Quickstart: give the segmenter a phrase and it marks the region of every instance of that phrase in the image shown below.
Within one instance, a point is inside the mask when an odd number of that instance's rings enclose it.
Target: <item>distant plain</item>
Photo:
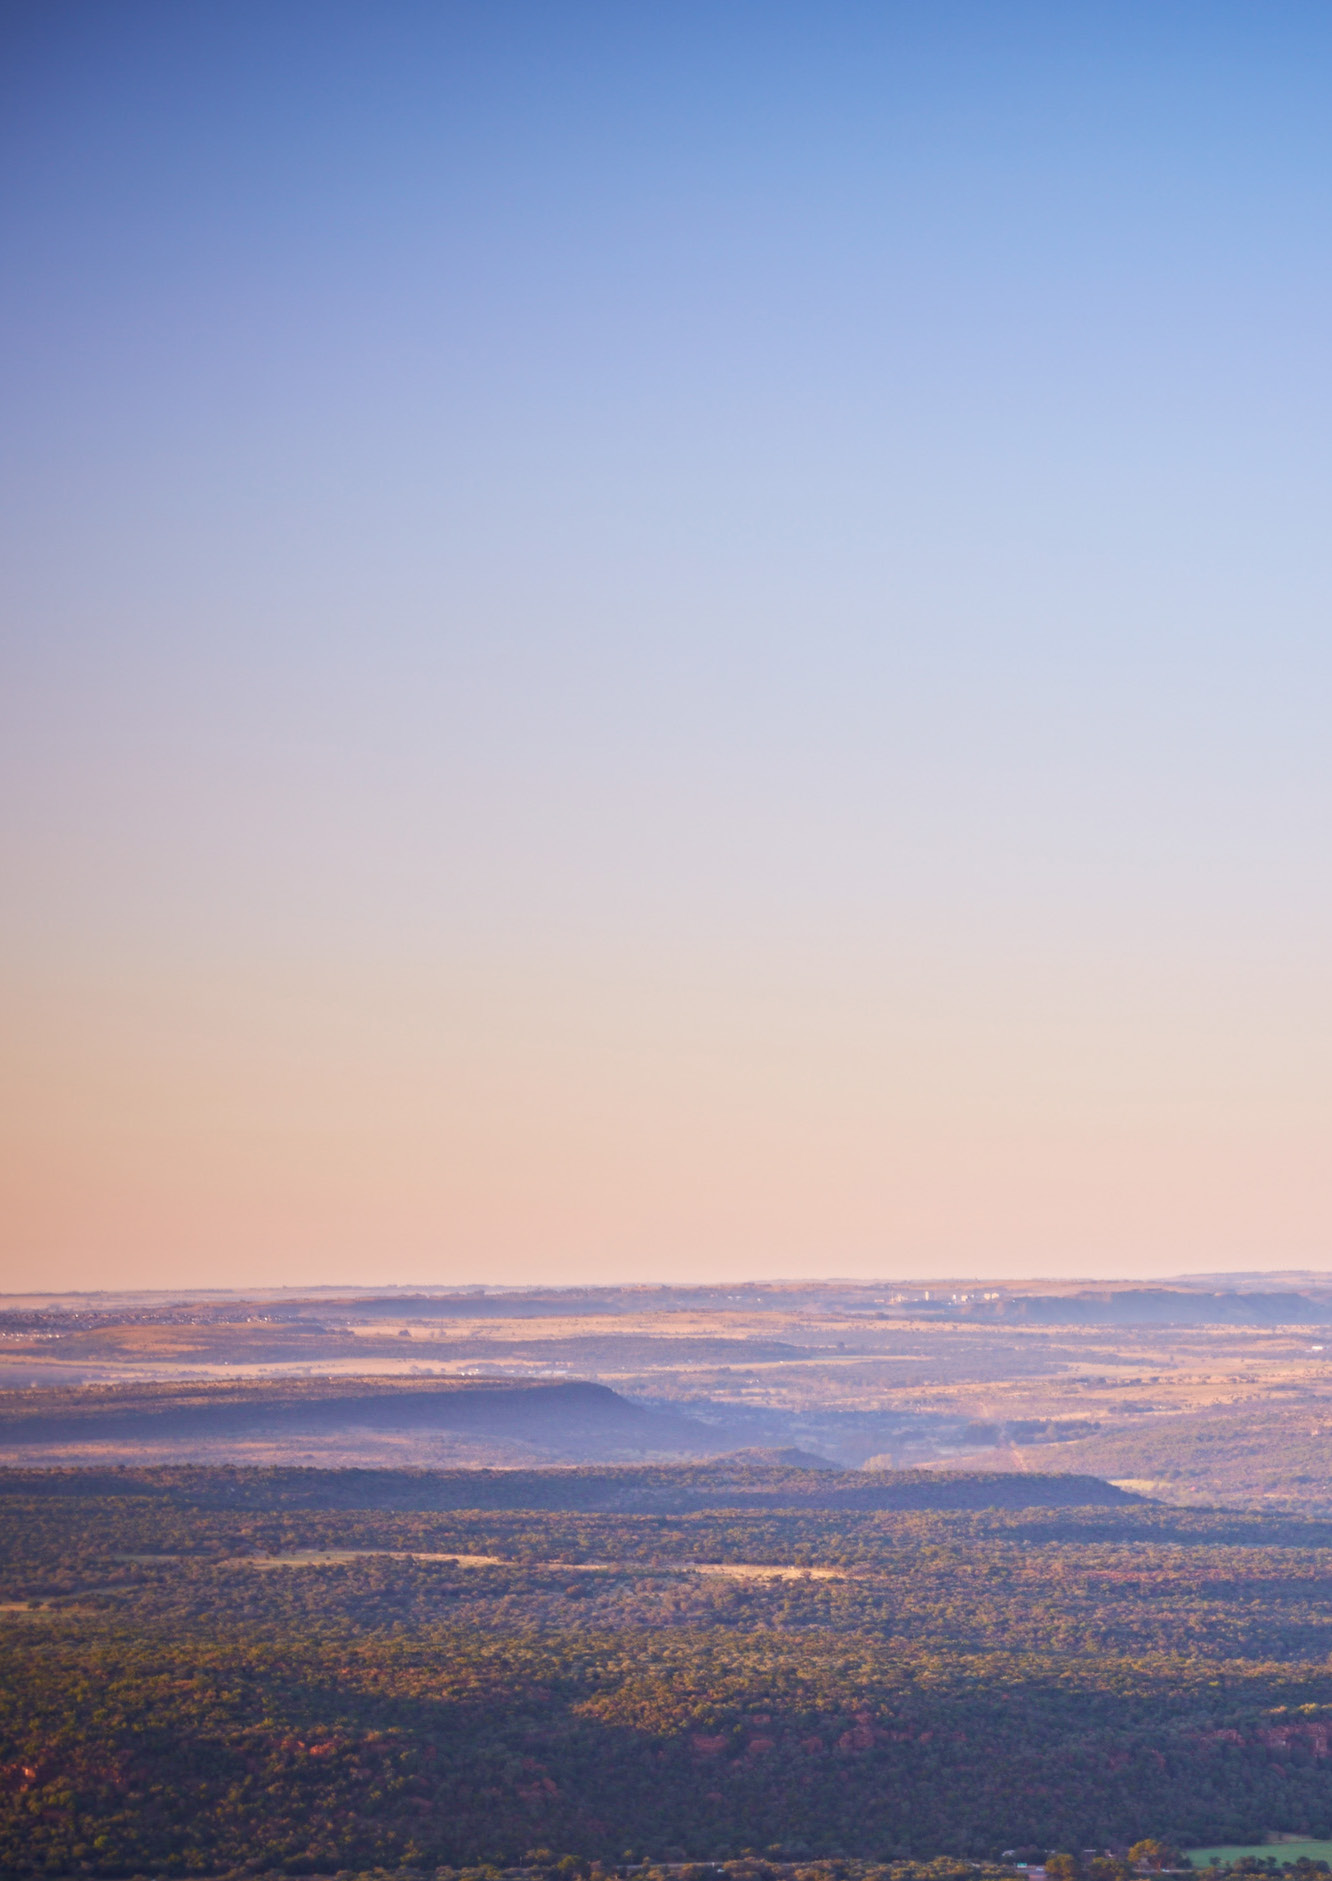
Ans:
[[[747,1449],[793,1449],[842,1468],[953,1467],[1093,1474],[1167,1502],[1332,1513],[1332,1276],[1204,1278],[1146,1287],[810,1284],[770,1286],[235,1295],[11,1296],[0,1311],[0,1463],[277,1462],[330,1466],[505,1467],[716,1456]]]

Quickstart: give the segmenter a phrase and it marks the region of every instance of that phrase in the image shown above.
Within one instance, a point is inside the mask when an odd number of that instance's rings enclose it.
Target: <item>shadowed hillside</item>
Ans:
[[[74,1391],[0,1393],[0,1452],[117,1443],[155,1449],[189,1442],[263,1438],[333,1438],[351,1432],[455,1434],[474,1441],[515,1442],[543,1457],[579,1459],[664,1454],[705,1455],[729,1448],[725,1435],[687,1417],[641,1408],[605,1386],[586,1381],[333,1379],[93,1386]]]

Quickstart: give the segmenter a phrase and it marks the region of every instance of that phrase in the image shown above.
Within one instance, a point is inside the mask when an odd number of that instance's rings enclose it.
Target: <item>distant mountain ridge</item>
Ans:
[[[1181,1290],[1144,1288],[1092,1290],[1066,1295],[1033,1294],[939,1302],[934,1311],[942,1317],[1060,1325],[1287,1325],[1332,1323],[1332,1303],[1294,1292],[1243,1292],[1203,1293]],[[930,1313],[932,1303],[918,1310]]]

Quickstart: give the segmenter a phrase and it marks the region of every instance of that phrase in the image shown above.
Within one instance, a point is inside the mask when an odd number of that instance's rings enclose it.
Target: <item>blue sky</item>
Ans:
[[[13,1271],[36,1258],[69,1285],[237,1278],[568,1279],[794,1272],[1153,1271],[1320,1261],[1328,1245],[1328,512],[1332,22],[1316,5],[282,4],[28,4],[3,7],[4,724]]]

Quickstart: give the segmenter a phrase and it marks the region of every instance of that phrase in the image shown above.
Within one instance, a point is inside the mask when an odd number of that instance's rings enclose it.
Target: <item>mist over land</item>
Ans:
[[[840,1469],[941,1467],[1093,1474],[1168,1500],[1332,1514],[1332,1275],[1190,1279],[1162,1285],[774,1283],[766,1286],[415,1290],[99,1296],[11,1299],[0,1310],[0,1461],[18,1463],[244,1462],[498,1468],[715,1457],[742,1450],[797,1450]]]

